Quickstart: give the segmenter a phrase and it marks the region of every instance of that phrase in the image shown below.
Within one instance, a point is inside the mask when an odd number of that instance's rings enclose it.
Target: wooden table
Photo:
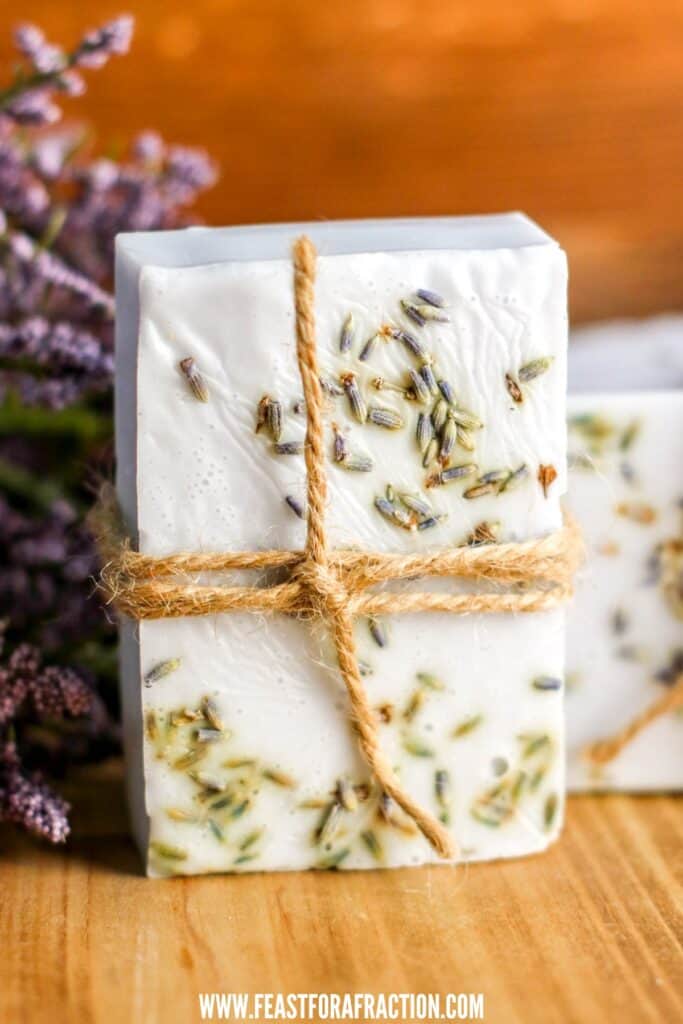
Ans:
[[[0,830],[0,1020],[5,1024],[177,1024],[199,1020],[198,991],[297,992],[484,992],[486,1021],[496,1024],[644,1024],[683,1021],[683,819],[680,800],[670,797],[584,797],[570,799],[565,836],[548,854],[530,859],[492,864],[362,873],[304,873],[150,881],[141,877],[139,859],[127,836],[118,765],[98,770],[96,785],[71,784],[76,803],[75,834],[67,849],[49,850],[7,830]]]

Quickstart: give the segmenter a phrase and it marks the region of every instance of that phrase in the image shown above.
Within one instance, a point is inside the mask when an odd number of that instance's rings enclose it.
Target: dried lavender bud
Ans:
[[[422,375],[413,368],[408,371],[411,382],[412,390],[418,402],[425,404],[430,401],[431,395],[430,391]]]
[[[260,400],[257,406],[256,419],[255,433],[259,433],[266,424],[268,420],[268,409],[271,400],[269,395],[265,394]]]
[[[168,659],[156,664],[148,671],[144,674],[144,684],[148,687],[170,674],[178,670],[182,663],[181,658]]]
[[[517,469],[510,472],[506,480],[501,484],[500,491],[501,492],[509,490],[517,486],[529,477],[529,469],[526,464],[522,464]]]
[[[476,484],[463,493],[463,497],[469,500],[475,499],[490,494],[498,493],[499,488],[497,484],[492,482]]]
[[[425,449],[422,462],[423,468],[427,468],[438,458],[440,444],[436,437],[432,437]]]
[[[450,322],[450,317],[442,308],[438,308],[428,304],[414,304],[410,306],[411,313],[409,313],[416,322],[422,321],[422,324],[431,321],[445,323]],[[404,306],[404,310],[407,314],[408,311]]]
[[[562,680],[558,678],[549,676],[537,676],[532,682],[532,687],[537,690],[544,691],[556,691],[561,689],[562,685]]]
[[[417,530],[421,532],[435,527],[447,518],[446,514],[441,514],[439,515],[433,515],[419,521],[417,525]]]
[[[401,428],[404,422],[400,414],[393,410],[385,407],[374,406],[369,408],[367,416],[369,422],[389,430],[396,430]]]
[[[478,479],[477,483],[482,484],[487,484],[492,483],[499,484],[508,481],[510,476],[510,471],[505,469],[499,469],[490,471],[484,474]]]
[[[515,403],[522,403],[524,397],[520,386],[516,379],[511,374],[507,373],[505,375],[505,383],[508,392]]]
[[[448,418],[449,407],[445,400],[442,399],[438,399],[434,406],[431,416],[435,432],[440,434]]]
[[[442,769],[435,772],[435,794],[439,803],[442,807],[446,806],[450,793],[450,782],[448,772]]]
[[[438,380],[438,387],[445,401],[450,405],[455,405],[456,403],[455,395],[452,387],[449,382],[444,379]]]
[[[433,510],[431,504],[419,494],[417,494],[403,492],[398,495],[400,501],[411,511],[421,516],[427,517],[433,515]]]
[[[448,461],[455,447],[457,439],[457,427],[451,416],[448,416],[441,432],[441,441],[439,453],[439,460],[444,464]]]
[[[336,423],[332,423],[332,427],[334,439],[333,450],[333,457],[335,462],[339,463],[343,462],[349,453],[347,441],[345,436],[341,431]]]
[[[420,341],[410,332],[399,328],[396,328],[391,330],[391,336],[402,343],[408,350],[414,356],[421,359],[426,359],[428,355],[426,350]]]
[[[359,388],[355,374],[351,373],[347,373],[341,376],[341,382],[348,399],[353,415],[360,422],[364,424],[368,416],[367,406]]]
[[[205,380],[197,368],[195,360],[191,357],[186,357],[180,361],[179,366],[187,380],[193,395],[199,401],[204,403],[208,402],[209,395]]]
[[[381,649],[388,645],[388,633],[387,628],[383,621],[375,617],[368,618],[368,628],[371,636],[374,641]]]
[[[354,472],[370,472],[374,467],[374,461],[368,456],[356,453],[349,453],[345,458],[341,464],[342,468]]]
[[[405,529],[414,530],[416,526],[415,518],[404,510],[385,498],[380,496],[375,498],[374,504],[378,511],[389,521]]]
[[[438,388],[447,403],[454,407],[456,403],[456,395],[449,381],[441,380],[438,383]]]
[[[380,339],[380,335],[376,333],[367,340],[358,357],[359,361],[364,362],[368,360],[375,350]]]
[[[289,507],[299,519],[304,520],[306,519],[306,513],[304,505],[294,495],[287,495],[284,500]]]
[[[429,391],[431,396],[436,396],[439,392],[438,385],[431,364],[428,360],[420,368],[420,374]]]
[[[478,470],[477,465],[471,463],[449,467],[429,477],[426,482],[426,487],[431,488],[448,484],[475,475]]]
[[[321,376],[319,380],[322,389],[324,393],[331,397],[341,397],[344,393],[344,388],[329,378]]]
[[[453,420],[461,427],[467,430],[478,430],[482,428],[484,424],[477,416],[469,411],[459,407],[450,407],[449,414]]]
[[[355,336],[355,324],[353,314],[349,313],[345,319],[341,331],[339,348],[341,353],[347,353],[352,347]]]
[[[540,357],[529,362],[520,367],[518,374],[519,381],[523,383],[527,383],[544,373],[548,370],[554,361],[554,357]]]
[[[426,320],[420,313],[415,305],[407,300],[402,299],[400,302],[401,307],[405,315],[420,327],[422,327],[426,324]]]
[[[474,451],[476,446],[475,442],[470,432],[460,426],[456,426],[457,444],[466,451]]]
[[[421,412],[418,416],[416,431],[416,441],[421,452],[424,452],[434,436],[434,429],[431,418],[428,414]]]
[[[275,454],[284,456],[295,455],[302,455],[304,451],[304,441],[286,441],[284,442],[277,442],[273,444],[273,449]]]
[[[277,399],[272,399],[268,402],[266,414],[268,427],[272,438],[276,442],[280,441],[282,430],[282,405]]]
[[[425,303],[438,308],[444,308],[446,305],[445,301],[442,296],[434,291],[422,288],[421,288],[416,291],[416,295]]]

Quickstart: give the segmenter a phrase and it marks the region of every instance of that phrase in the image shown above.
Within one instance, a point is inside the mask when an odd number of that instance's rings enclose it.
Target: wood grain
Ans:
[[[76,833],[67,850],[44,849],[7,830],[0,830],[0,922],[3,952],[0,964],[0,1019],[7,1024],[115,1024],[121,1022],[179,1024],[198,1019],[198,991],[484,992],[487,1020],[495,1024],[578,1024],[618,1021],[622,1024],[659,1024],[683,1019],[683,823],[678,800],[665,797],[576,797],[569,800],[568,823],[563,839],[542,857],[492,864],[375,872],[278,874],[151,881],[141,877],[138,857],[126,836],[118,765],[112,765],[89,783],[72,786],[77,802]]]
[[[339,4],[312,0],[195,0],[191,5],[170,5],[164,0],[54,2],[47,0],[6,0],[0,7],[0,61],[10,60],[9,29],[19,19],[37,20],[55,38],[72,43],[83,29],[126,6],[136,13],[138,28],[132,54],[89,76],[89,94],[67,108],[96,122],[101,148],[119,150],[136,130],[156,126],[170,139],[207,147],[223,167],[222,183],[202,200],[201,211],[210,222],[227,224],[286,219],[480,212],[521,207],[553,232],[568,248],[572,270],[572,316],[576,320],[683,307],[683,204],[680,200],[683,162],[683,7],[679,0],[490,0],[347,0]]]

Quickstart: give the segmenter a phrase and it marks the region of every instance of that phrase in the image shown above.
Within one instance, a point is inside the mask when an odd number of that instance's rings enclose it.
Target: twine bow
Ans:
[[[500,612],[535,612],[559,606],[571,596],[573,575],[581,558],[582,546],[578,529],[572,521],[548,537],[526,542],[458,548],[407,555],[329,549],[325,529],[327,494],[324,445],[323,400],[317,357],[314,314],[315,248],[308,238],[300,237],[293,249],[297,355],[307,415],[305,450],[308,508],[305,551],[263,551],[216,554],[181,554],[156,558],[134,552],[124,534],[116,528],[111,493],[102,500],[94,518],[105,563],[100,582],[109,599],[125,614],[137,619],[201,615],[231,611],[277,612],[324,619],[329,625],[350,703],[351,715],[363,756],[380,787],[412,819],[441,858],[454,859],[458,850],[448,830],[405,791],[380,746],[377,724],[360,675],[353,628],[354,616],[419,611],[445,611],[455,613]],[[471,594],[368,592],[373,585],[420,576],[458,577],[493,583],[497,589]],[[276,569],[288,571],[286,582],[250,587],[209,586],[187,582],[188,575],[246,569]]]

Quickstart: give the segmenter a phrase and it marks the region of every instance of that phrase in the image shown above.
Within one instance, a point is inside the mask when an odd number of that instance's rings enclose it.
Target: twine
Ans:
[[[104,492],[92,518],[105,564],[101,574],[101,587],[122,613],[139,620],[213,614],[232,611],[275,612],[326,620],[334,641],[340,669],[350,700],[350,713],[364,759],[381,788],[411,818],[440,857],[453,860],[458,850],[448,830],[405,791],[380,746],[377,723],[360,675],[353,629],[354,616],[429,611],[464,613],[538,612],[560,606],[572,595],[572,577],[583,554],[578,526],[569,519],[561,529],[539,540],[459,548],[408,555],[329,549],[325,529],[327,490],[324,446],[323,399],[317,358],[314,314],[315,248],[308,238],[300,237],[293,248],[297,354],[307,415],[305,450],[308,508],[305,551],[232,552],[221,554],[178,554],[157,558],[133,551],[120,523],[111,487]],[[456,577],[490,584],[488,592],[472,594],[444,594],[424,592],[366,592],[374,585],[419,576]],[[199,585],[188,580],[189,575],[227,571],[276,569],[288,572],[286,582],[247,587]]]
[[[595,742],[586,748],[584,755],[587,760],[596,765],[604,765],[615,759],[628,744],[652,723],[663,715],[683,707],[683,673],[681,673],[663,695],[659,697],[628,723],[610,737]]]

